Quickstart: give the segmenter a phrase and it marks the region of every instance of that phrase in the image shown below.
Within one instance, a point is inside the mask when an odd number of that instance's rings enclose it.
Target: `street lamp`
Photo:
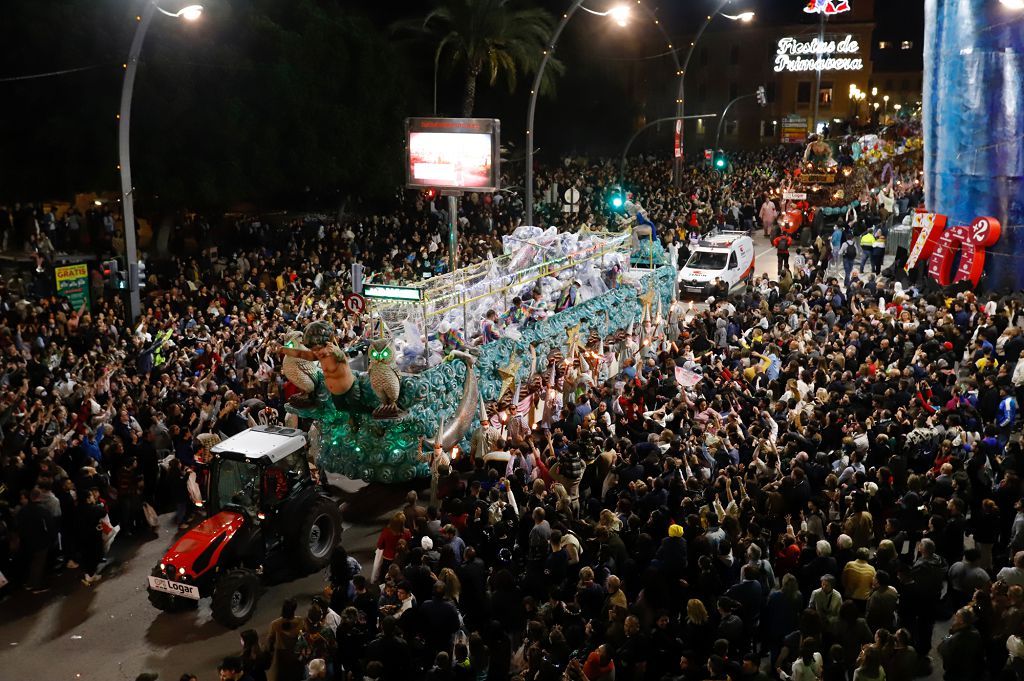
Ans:
[[[706,30],[715,17],[720,15],[732,21],[739,21],[745,23],[751,22],[755,16],[754,12],[747,11],[734,15],[724,14],[724,10],[732,0],[721,0],[712,14],[707,15],[706,19],[699,29],[690,45],[679,74],[680,76],[677,95],[677,130],[679,138],[679,148],[673,150],[673,185],[677,188],[681,186],[683,165],[684,160],[682,150],[685,113],[685,81],[689,63],[697,45]]]
[[[630,15],[630,8],[625,5],[620,5],[613,8],[606,13],[619,27],[625,27],[628,23]]]
[[[887,120],[887,115],[888,103],[890,99],[890,95],[886,95],[883,97],[884,105],[884,111],[883,118]]]
[[[860,90],[856,84],[851,84],[849,96],[851,101],[855,117],[859,115],[859,102],[863,100],[866,96],[864,92]]]
[[[534,139],[534,125],[536,105],[545,69],[554,51],[561,34],[569,21],[578,9],[582,8],[589,13],[609,18],[620,27],[624,27],[628,22],[630,12],[628,7],[624,5],[615,6],[604,12],[595,11],[582,7],[585,0],[576,0],[563,15],[562,19],[555,29],[543,54],[542,60],[536,72],[531,90],[527,117],[526,140],[526,164],[525,183],[526,201],[525,212],[526,224],[533,225],[534,188],[533,171]]]
[[[133,198],[134,188],[132,184],[130,160],[130,120],[134,83],[141,49],[150,24],[157,11],[169,17],[193,22],[201,16],[204,7],[196,4],[185,6],[177,12],[169,12],[159,7],[160,0],[146,0],[145,7],[137,19],[138,24],[131,44],[128,59],[124,65],[125,72],[121,94],[118,139],[122,196],[122,208],[125,237],[126,263],[128,271],[129,313],[133,323],[141,313],[141,301],[138,283],[139,273]]]
[[[201,17],[203,10],[203,5],[189,5],[174,13],[166,11],[158,7],[156,9],[166,16],[174,18],[180,18],[189,21],[194,21]]]
[[[873,97],[878,95],[878,89],[877,87],[873,87],[871,90],[871,94]]]

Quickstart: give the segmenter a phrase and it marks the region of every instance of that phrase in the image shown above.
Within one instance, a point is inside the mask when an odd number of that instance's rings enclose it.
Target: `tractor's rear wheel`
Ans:
[[[260,591],[260,581],[255,572],[245,569],[233,569],[221,576],[215,586],[211,606],[212,614],[215,620],[230,628],[237,628],[249,620],[255,611]]]
[[[293,541],[292,550],[302,568],[309,572],[321,570],[328,565],[335,546],[339,543],[342,530],[341,514],[337,505],[329,499],[321,498],[314,502],[303,515]]]

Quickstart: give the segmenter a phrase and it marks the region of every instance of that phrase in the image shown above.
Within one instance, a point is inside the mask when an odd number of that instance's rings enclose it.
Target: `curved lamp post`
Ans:
[[[688,51],[679,73],[679,84],[676,102],[677,106],[676,119],[677,132],[680,140],[679,149],[673,149],[673,183],[676,188],[681,187],[683,162],[683,122],[686,118],[685,113],[685,82],[687,70],[697,44],[712,21],[719,15],[730,20],[748,23],[753,20],[755,16],[754,12],[746,11],[735,15],[723,14],[726,8],[733,0],[721,0],[713,13],[709,14],[698,30],[690,44]]]
[[[202,5],[195,4],[186,6],[176,12],[169,12],[159,7],[160,0],[147,0],[143,11],[137,18],[138,24],[130,48],[128,59],[124,66],[125,72],[121,95],[118,138],[119,162],[122,196],[122,208],[125,236],[126,262],[128,269],[129,313],[133,323],[141,313],[141,303],[138,278],[138,260],[130,160],[130,121],[134,82],[143,43],[153,17],[158,12],[169,17],[189,21],[196,21],[204,11]]]
[[[665,122],[681,120],[674,116],[657,119],[649,122],[634,132],[627,142],[621,156],[618,183],[620,187],[624,186],[627,157],[632,145],[641,134],[650,128]],[[719,114],[693,114],[686,117],[688,119],[715,118]]]
[[[719,118],[719,123],[717,129],[714,148],[717,152],[720,148],[720,138],[723,126],[725,122],[728,110],[735,104],[740,101],[745,99],[757,97],[757,93],[750,93],[752,94],[741,95],[735,98],[728,103],[722,112]]]
[[[593,15],[608,18],[621,28],[628,24],[631,12],[630,6],[624,4],[615,6],[605,11],[596,11],[583,6],[584,0],[575,0],[568,10],[567,10],[553,33],[536,74],[530,93],[527,119],[526,138],[525,214],[526,224],[533,225],[534,192],[533,169],[534,143],[534,126],[536,106],[543,74],[563,30],[578,9]],[[682,72],[677,53],[673,46],[669,37],[663,26],[650,9],[639,0],[637,4],[659,29],[664,37],[678,74]]]
[[[571,18],[583,4],[584,0],[573,0],[573,3],[565,13],[553,33],[547,47],[543,52],[542,60],[535,74],[528,108],[526,134],[526,170],[525,174],[526,202],[526,225],[533,225],[534,189],[533,166],[534,142],[534,124],[536,105],[544,71],[554,51],[561,34]],[[613,21],[620,25],[628,15],[628,8],[616,8],[605,13],[596,13],[605,16],[612,16]]]

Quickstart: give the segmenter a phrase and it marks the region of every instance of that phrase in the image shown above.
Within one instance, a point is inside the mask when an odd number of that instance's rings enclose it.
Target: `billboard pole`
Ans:
[[[457,230],[458,226],[457,212],[458,208],[458,196],[454,193],[450,193],[448,197],[449,227],[449,271],[454,273],[458,266],[457,244],[458,236]]]

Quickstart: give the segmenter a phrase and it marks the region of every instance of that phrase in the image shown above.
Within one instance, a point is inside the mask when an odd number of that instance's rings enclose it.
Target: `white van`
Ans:
[[[718,278],[728,283],[730,291],[742,285],[754,272],[755,258],[753,240],[744,232],[722,232],[710,236],[700,242],[680,269],[677,279],[682,293],[705,294]]]

